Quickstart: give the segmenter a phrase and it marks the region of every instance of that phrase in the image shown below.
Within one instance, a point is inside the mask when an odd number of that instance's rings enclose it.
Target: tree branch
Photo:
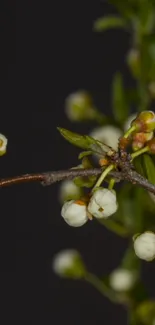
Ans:
[[[35,181],[41,182],[42,185],[47,186],[65,179],[72,179],[78,176],[84,176],[82,177],[93,176],[98,176],[102,173],[102,169],[100,168],[94,168],[92,169],[72,169],[59,171],[47,172],[35,174],[27,174],[15,177],[3,179],[0,180],[0,187],[22,183],[27,182],[37,182]],[[113,177],[118,181],[125,180],[130,182],[134,185],[138,185],[155,194],[155,185],[152,184],[146,179],[135,171],[131,169],[127,170],[118,172],[116,171],[112,171],[109,175]]]

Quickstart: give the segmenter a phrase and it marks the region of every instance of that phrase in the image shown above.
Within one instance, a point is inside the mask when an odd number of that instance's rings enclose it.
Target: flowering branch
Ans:
[[[33,182],[37,181],[42,183],[42,185],[47,186],[65,179],[72,179],[79,176],[85,177],[92,176],[98,176],[103,172],[102,168],[93,168],[91,169],[73,169],[48,172],[41,173],[35,174],[27,174],[10,178],[2,179],[0,181],[0,187],[22,183],[27,182]],[[155,185],[152,184],[146,179],[135,171],[136,170],[129,169],[125,169],[125,171],[112,171],[108,174],[113,177],[118,181],[125,180],[130,182],[134,185],[138,185],[155,194]]]

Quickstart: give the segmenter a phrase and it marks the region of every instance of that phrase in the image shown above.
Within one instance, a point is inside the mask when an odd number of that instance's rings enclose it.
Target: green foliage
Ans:
[[[114,150],[105,144],[87,135],[82,135],[75,133],[63,128],[58,127],[58,129],[62,136],[69,142],[74,145],[83,149],[87,149],[89,152],[92,151],[92,153],[102,156],[106,153],[106,154],[110,154]]]
[[[145,171],[146,177],[149,181],[150,183],[155,184],[155,165],[153,161],[152,157],[147,154],[144,154],[142,158],[143,158],[143,160]]]
[[[112,28],[126,28],[127,26],[126,21],[120,17],[114,16],[110,16],[106,17],[102,17],[97,19],[94,24],[94,30],[98,32],[102,32],[108,30]]]
[[[108,0],[114,6],[118,14],[98,18],[93,25],[94,32],[104,32],[111,29],[122,29],[130,35],[129,47],[125,61],[128,66],[129,71],[135,83],[131,89],[124,86],[124,79],[121,73],[117,72],[114,76],[112,82],[112,106],[113,118],[106,117],[97,109],[93,107],[92,114],[88,116],[84,115],[88,121],[92,120],[104,126],[105,124],[116,125],[124,130],[124,123],[134,109],[140,111],[152,109],[152,104],[155,97],[155,2],[151,0],[131,0],[127,1],[117,0]],[[102,282],[95,276],[91,274],[87,274],[86,280],[96,287],[102,293],[114,302],[119,302],[129,307],[129,325],[151,325],[155,316],[155,302],[148,299],[148,295],[141,281],[141,262],[134,253],[132,239],[135,234],[148,230],[155,231],[155,224],[154,220],[155,210],[155,202],[153,202],[146,190],[132,184],[124,184],[117,190],[118,208],[116,213],[107,219],[99,219],[98,221],[108,229],[120,236],[129,238],[129,247],[120,263],[120,267],[126,268],[137,272],[137,279],[135,285],[129,294],[117,294],[110,288],[107,275]],[[64,138],[72,144],[84,150],[80,153],[78,158],[82,160],[83,168],[93,168],[88,158],[89,155],[98,155],[100,159],[111,155],[115,152],[109,146],[87,135],[81,135],[62,128],[57,128]],[[145,153],[136,157],[133,161],[133,165],[136,171],[148,180],[150,183],[155,184],[155,158]],[[80,187],[87,188],[93,187],[97,180],[96,176],[88,177],[76,177],[73,182]],[[109,184],[111,178],[108,174],[105,181]],[[129,148],[131,151],[132,145]]]
[[[113,114],[115,118],[116,121],[121,125],[127,118],[129,114],[129,109],[123,85],[123,80],[122,76],[119,72],[117,73],[116,73],[113,79],[112,92],[113,110]]]

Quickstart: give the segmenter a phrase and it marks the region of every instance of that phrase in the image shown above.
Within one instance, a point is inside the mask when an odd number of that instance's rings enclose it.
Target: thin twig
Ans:
[[[35,174],[27,174],[19,176],[3,179],[0,180],[0,187],[22,183],[27,182],[36,182],[36,181],[40,182],[45,186],[53,184],[53,183],[61,181],[65,179],[72,179],[78,176],[84,176],[82,177],[93,176],[98,176],[102,173],[102,169],[100,168],[94,168],[92,169],[72,169],[59,171],[47,172]],[[114,177],[117,181],[124,180],[131,182],[134,185],[138,185],[155,194],[155,185],[152,184],[146,179],[135,171],[131,169],[126,169],[124,172],[122,171],[119,172],[115,171],[110,172],[110,176]]]

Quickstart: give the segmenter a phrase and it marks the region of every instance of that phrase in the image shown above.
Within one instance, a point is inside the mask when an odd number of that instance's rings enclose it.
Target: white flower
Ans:
[[[76,278],[81,277],[84,271],[84,266],[80,255],[77,250],[71,249],[67,249],[61,251],[54,256],[52,266],[53,270],[56,274],[60,276],[76,277]]]
[[[127,131],[131,126],[131,122],[137,117],[137,113],[133,113],[135,114],[130,115],[127,119],[124,124],[124,131]]]
[[[135,254],[140,258],[144,260],[149,261],[153,260],[155,257],[155,235],[153,232],[149,231],[146,232],[140,235],[134,239],[134,246]]]
[[[73,199],[77,199],[81,197],[82,193],[82,189],[75,184],[72,180],[66,180],[62,182],[59,189],[59,199],[62,204],[65,200]]]
[[[106,126],[98,127],[93,130],[90,134],[90,136],[106,144],[111,147],[115,150],[117,151],[118,149],[118,141],[119,139],[122,135],[122,131],[118,128],[114,126],[110,125],[108,125]]]
[[[2,134],[0,134],[0,156],[4,155],[6,152],[7,145],[8,141],[6,137]]]
[[[71,94],[66,98],[65,105],[65,111],[68,118],[72,121],[78,121],[87,119],[91,118],[92,115],[93,117],[94,111],[92,107],[92,102],[91,98],[87,92],[82,90]]]
[[[106,189],[99,188],[98,190],[95,190],[92,196],[88,205],[88,210],[94,217],[99,218],[107,218],[111,215],[115,213],[118,207],[116,197],[115,191]]]
[[[86,206],[83,201],[77,200],[79,201],[71,200],[66,202],[65,202],[62,208],[61,213],[62,216],[68,225],[75,227],[79,227],[85,224],[88,220]]]
[[[117,269],[112,272],[109,277],[110,286],[115,290],[120,292],[122,291],[126,291],[130,290],[133,286],[135,282],[136,277],[135,276],[135,272],[128,270],[129,269],[119,268],[121,269]]]

